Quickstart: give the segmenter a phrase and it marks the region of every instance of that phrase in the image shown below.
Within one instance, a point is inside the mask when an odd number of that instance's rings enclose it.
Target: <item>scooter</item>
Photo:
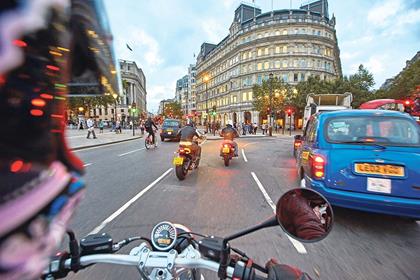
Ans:
[[[194,233],[184,226],[165,221],[155,225],[151,232],[150,238],[138,236],[125,239],[115,243],[109,234],[101,233],[89,235],[77,242],[73,232],[68,232],[70,239],[69,244],[70,252],[59,252],[52,260],[50,264],[43,274],[44,279],[57,279],[66,277],[70,271],[77,272],[96,263],[102,263],[135,266],[140,274],[140,279],[161,280],[181,279],[186,280],[202,280],[201,269],[217,272],[218,278],[223,279],[254,280],[267,279],[268,270],[256,263],[241,250],[231,247],[229,242],[233,240],[259,230],[280,225],[290,238],[303,242],[313,242],[321,240],[330,233],[333,223],[333,212],[330,204],[321,194],[309,189],[292,189],[284,194],[277,202],[276,214],[261,223],[223,238],[217,236]],[[115,254],[123,247],[132,242],[138,240],[144,241],[138,246],[133,248],[129,255]],[[302,222],[302,216],[307,215],[308,211],[296,205],[296,201],[303,201],[306,206],[312,208],[314,218],[307,222]],[[291,224],[292,218],[296,218],[296,222]]]
[[[235,149],[234,142],[230,140],[224,140],[222,143],[220,151],[220,155],[223,159],[224,160],[224,164],[226,167],[229,166],[230,162],[235,156],[234,151],[235,153]]]

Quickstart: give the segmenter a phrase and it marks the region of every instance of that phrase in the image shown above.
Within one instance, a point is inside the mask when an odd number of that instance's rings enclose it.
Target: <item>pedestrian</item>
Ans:
[[[246,135],[246,126],[244,122],[242,124],[242,135]]]
[[[104,123],[101,118],[99,121],[98,127],[99,125],[100,133],[101,135],[103,132],[104,127]]]
[[[255,122],[253,126],[254,131],[254,135],[256,135],[258,126]]]
[[[91,134],[93,135],[93,139],[96,139],[97,138],[94,130],[94,121],[90,118],[92,117],[89,117],[86,123],[87,125],[88,130],[87,139],[91,138],[90,137],[90,133]]]
[[[116,126],[115,128],[116,134],[121,133],[122,133],[121,123],[118,119],[116,122]]]

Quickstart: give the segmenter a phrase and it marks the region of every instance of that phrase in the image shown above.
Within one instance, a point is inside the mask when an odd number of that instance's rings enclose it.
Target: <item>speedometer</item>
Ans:
[[[177,232],[176,228],[172,223],[168,222],[164,222],[158,223],[153,229],[151,234],[151,238],[153,246],[158,250],[163,251],[169,250],[170,249],[175,245],[177,237]]]

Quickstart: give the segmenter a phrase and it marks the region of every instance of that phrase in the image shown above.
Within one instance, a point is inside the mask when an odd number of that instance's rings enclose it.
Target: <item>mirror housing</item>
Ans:
[[[282,228],[288,235],[297,240],[304,242],[316,242],[325,238],[331,231],[333,223],[333,211],[331,206],[324,196],[313,190],[305,188],[297,188],[288,191],[281,196],[277,203],[276,212],[277,221]]]

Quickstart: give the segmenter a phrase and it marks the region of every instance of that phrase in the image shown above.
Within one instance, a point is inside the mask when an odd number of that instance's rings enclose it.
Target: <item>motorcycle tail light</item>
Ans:
[[[230,145],[228,144],[224,144],[225,149],[226,148],[230,148]]]
[[[326,161],[322,156],[318,155],[313,155],[311,158],[311,166],[312,176],[316,179],[323,179],[325,175],[325,169]]]
[[[300,147],[302,143],[299,141],[298,141],[294,143],[294,147],[296,148]]]
[[[191,149],[189,148],[180,148],[179,151],[180,154],[190,154],[191,153]]]

